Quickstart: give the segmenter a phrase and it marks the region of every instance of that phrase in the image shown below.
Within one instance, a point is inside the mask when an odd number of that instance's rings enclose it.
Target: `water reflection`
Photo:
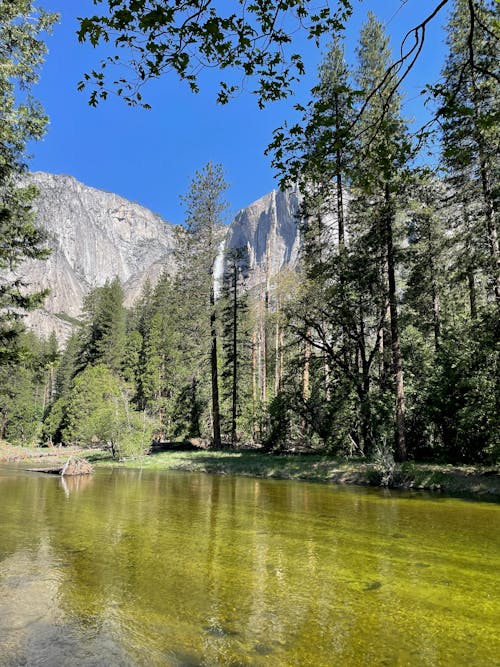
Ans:
[[[20,473],[0,476],[0,665],[27,664],[185,665],[394,664],[493,664],[500,651],[496,629],[500,617],[496,574],[500,563],[499,506],[450,501],[415,500],[354,489],[214,476],[113,470],[64,485],[60,479]]]
[[[61,476],[59,477],[61,485],[65,494],[67,498],[73,493],[77,493],[83,490],[92,484],[94,477],[89,474],[85,474],[87,475]]]

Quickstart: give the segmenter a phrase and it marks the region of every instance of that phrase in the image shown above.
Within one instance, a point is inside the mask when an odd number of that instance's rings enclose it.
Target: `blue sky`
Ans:
[[[173,223],[182,222],[183,212],[178,195],[185,193],[195,172],[209,161],[222,163],[230,186],[227,196],[232,214],[276,187],[269,157],[264,156],[264,149],[271,140],[273,130],[287,120],[294,121],[293,104],[308,100],[308,92],[315,83],[315,75],[322,53],[309,42],[303,43],[307,74],[293,98],[271,105],[263,111],[258,109],[256,99],[250,92],[251,87],[228,105],[220,106],[215,103],[217,76],[205,76],[201,93],[194,95],[172,75],[147,86],[143,93],[153,108],[149,111],[126,106],[121,100],[110,98],[97,108],[88,107],[86,95],[75,90],[83,73],[97,64],[97,54],[90,46],[78,44],[75,33],[78,26],[76,16],[92,15],[96,9],[90,0],[42,0],[45,9],[60,12],[61,20],[48,40],[49,53],[41,73],[41,80],[35,91],[51,120],[45,140],[31,146],[30,169],[71,175],[88,185],[119,194],[151,209]],[[396,51],[405,32],[429,14],[436,4],[434,0],[353,0],[354,14],[346,31],[346,56],[352,64],[360,27],[370,9],[386,23],[392,47]],[[420,93],[425,84],[437,79],[444,54],[442,25],[447,17],[444,9],[429,27],[423,54],[405,86],[407,104],[404,115],[419,124],[427,119]]]

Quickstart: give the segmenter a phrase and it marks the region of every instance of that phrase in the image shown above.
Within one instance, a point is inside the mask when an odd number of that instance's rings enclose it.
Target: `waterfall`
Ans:
[[[226,237],[220,242],[217,254],[214,264],[213,268],[214,280],[214,290],[215,298],[218,299],[220,295],[222,289],[222,285],[224,269],[224,259],[225,253]]]

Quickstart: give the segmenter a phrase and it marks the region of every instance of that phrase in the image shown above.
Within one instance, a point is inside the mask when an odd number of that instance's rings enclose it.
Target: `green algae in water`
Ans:
[[[5,470],[0,472],[0,664],[101,665],[491,665],[499,663],[500,594],[497,580],[500,562],[500,505],[389,494],[373,490],[203,475],[120,470],[102,471],[82,484],[64,487],[59,479]]]

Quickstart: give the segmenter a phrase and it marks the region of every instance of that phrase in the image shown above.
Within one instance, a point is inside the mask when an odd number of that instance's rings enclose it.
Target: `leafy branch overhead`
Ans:
[[[95,5],[107,7],[105,13],[80,19],[79,40],[97,46],[104,45],[112,51],[96,68],[84,74],[78,90],[90,90],[89,103],[95,106],[113,92],[130,104],[150,108],[142,96],[142,87],[148,81],[172,72],[186,82],[194,93],[199,91],[199,74],[205,69],[226,70],[226,77],[218,83],[217,102],[224,104],[241,91],[247,79],[253,79],[260,109],[272,101],[286,98],[293,93],[293,85],[305,72],[300,42],[305,37],[319,45],[322,36],[340,36],[353,10],[354,3],[349,0],[325,1],[320,7],[309,0],[239,0],[230,4],[231,12],[225,12],[212,0],[94,0]],[[391,91],[386,97],[388,104],[415,65],[424,47],[428,27],[438,14],[452,5],[452,0],[435,0],[425,12],[424,18],[416,25],[409,27],[401,43],[399,56],[387,70],[377,86],[367,94],[359,116],[381,88]],[[487,26],[483,20],[482,3],[475,0],[464,0],[467,16],[467,57],[463,67],[498,81],[498,74],[493,67],[485,66],[477,56],[475,45],[486,34],[493,39],[498,49],[499,37],[495,26]],[[453,105],[457,87],[448,89],[448,105]],[[112,69],[124,75],[107,75]],[[381,122],[387,111],[384,107]]]
[[[131,105],[149,106],[142,100],[141,87],[148,80],[155,79],[169,72],[175,72],[195,92],[199,91],[198,75],[203,68],[232,69],[244,78],[256,78],[259,107],[263,107],[267,102],[285,98],[291,93],[292,85],[304,72],[304,63],[296,45],[302,36],[319,43],[320,36],[341,31],[352,10],[350,0],[339,0],[334,8],[327,3],[320,7],[309,0],[241,0],[231,4],[232,11],[225,13],[210,0],[172,0],[161,2],[146,0],[94,0],[94,4],[107,6],[107,13],[80,19],[79,41],[89,42],[94,46],[111,43],[120,53],[114,53],[103,60],[99,68],[85,74],[78,88],[92,87],[89,102],[93,106],[107,97],[111,89]],[[220,81],[216,100],[224,105],[244,85]],[[107,65],[121,65],[132,69],[133,74],[107,81]]]

